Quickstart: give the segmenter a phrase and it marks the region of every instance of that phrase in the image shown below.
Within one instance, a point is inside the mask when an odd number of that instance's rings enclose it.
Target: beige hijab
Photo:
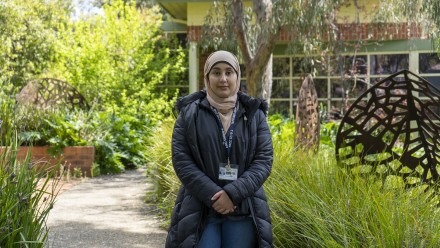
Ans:
[[[204,72],[204,80],[205,86],[207,93],[207,98],[210,104],[219,111],[219,114],[224,130],[227,131],[230,125],[232,118],[232,113],[236,103],[237,99],[237,93],[240,87],[240,76],[241,72],[238,60],[235,55],[227,51],[219,50],[209,55],[205,63]],[[208,80],[208,75],[211,70],[213,66],[220,62],[224,62],[230,65],[234,69],[237,74],[237,79],[236,86],[235,90],[231,94],[231,95],[225,98],[217,96],[213,91]]]

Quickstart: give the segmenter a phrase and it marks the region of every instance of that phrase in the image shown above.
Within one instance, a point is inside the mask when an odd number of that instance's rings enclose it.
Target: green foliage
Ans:
[[[336,139],[337,131],[338,133],[339,123],[332,121],[321,125],[320,134],[320,141],[321,145],[324,145],[334,149],[335,147]]]
[[[101,173],[118,173],[122,171],[126,168],[135,168],[145,165],[147,161],[146,155],[146,146],[148,142],[149,134],[151,127],[148,123],[149,121],[146,117],[142,120],[134,117],[128,114],[126,115],[121,114],[117,116],[113,113],[107,112],[96,112],[92,123],[95,135],[92,140],[92,144],[96,147],[95,160],[100,166]]]
[[[12,143],[11,137],[13,137],[12,131],[14,126],[16,125],[15,120],[16,115],[15,115],[13,110],[15,105],[15,99],[12,98],[11,95],[15,95],[14,87],[11,83],[1,82],[0,80],[0,139],[0,145],[3,145]]]
[[[318,154],[295,149],[292,139],[293,126],[293,121],[270,115],[269,120],[274,142],[274,161],[272,173],[264,186],[268,196],[273,226],[275,247],[436,247],[440,245],[440,225],[437,220],[439,216],[438,205],[440,200],[434,189],[430,189],[421,184],[415,184],[413,188],[406,189],[398,177],[390,177],[383,182],[380,178],[363,173],[349,173],[343,168],[337,165],[334,155],[334,146],[326,145],[326,149],[320,149]],[[174,119],[162,125],[154,136],[149,152],[152,162],[148,176],[157,188],[154,194],[148,197],[159,202],[168,224],[178,187],[180,183],[173,170],[171,159],[171,137]],[[336,129],[336,124],[323,125],[322,132],[332,139]]]
[[[0,98],[1,140],[2,144],[10,141],[10,130],[17,129],[19,138],[23,145],[47,145],[52,147],[53,152],[60,152],[65,146],[84,145],[95,145],[96,159],[95,173],[116,173],[127,169],[146,165],[145,146],[148,145],[151,128],[172,113],[172,106],[179,93],[175,91],[159,90],[157,85],[164,85],[165,80],[171,80],[177,84],[181,84],[185,74],[185,53],[175,41],[164,37],[160,27],[162,18],[157,6],[137,9],[134,2],[120,0],[103,2],[103,15],[83,16],[78,19],[71,19],[69,15],[70,1],[44,0],[7,0],[0,4],[0,21],[2,25],[0,36],[4,42],[0,46],[0,67],[1,83]],[[62,109],[50,111],[16,105],[14,96],[28,79],[43,76],[57,78],[66,81],[80,91],[93,106],[91,111],[69,111]]]
[[[406,23],[412,27],[407,30],[409,36],[419,37],[421,31],[423,33],[427,33],[432,40],[434,46],[437,51],[440,51],[440,37],[439,33],[440,21],[440,5],[438,0],[426,0],[422,1],[412,0],[403,1],[395,0],[380,0],[373,11],[373,22],[376,22],[380,24],[385,22],[392,23]],[[385,29],[385,35],[387,32]]]
[[[318,155],[295,152],[292,147],[280,143],[275,148],[275,158],[272,173],[265,186],[268,195],[274,225],[275,247],[435,247],[440,244],[439,225],[437,220],[439,212],[437,208],[438,198],[432,190],[427,190],[426,186],[421,186],[406,190],[391,179],[385,184],[373,177],[363,177],[347,173],[343,168],[338,167],[331,150],[321,151]]]
[[[146,9],[137,9],[134,2],[118,0],[110,1],[103,5],[103,15],[84,16],[83,18],[73,22],[60,32],[60,41],[57,48],[59,52],[58,61],[54,66],[53,74],[71,83],[90,101],[95,101],[102,107],[106,109],[112,109],[117,115],[121,112],[126,112],[126,107],[131,106],[130,112],[136,113],[146,113],[152,100],[158,97],[154,92],[158,84],[163,82],[165,76],[182,75],[184,71],[183,63],[185,55],[183,51],[177,47],[172,50],[168,47],[168,42],[162,38],[160,27],[162,22],[162,17],[157,6]]]
[[[58,180],[49,180],[53,175],[51,171],[46,178],[46,173],[39,172],[30,165],[29,158],[29,153],[26,160],[20,162],[16,157],[16,144],[11,146],[6,150],[2,150],[0,157],[0,247],[8,248],[19,247],[37,247],[42,248],[47,238],[48,230],[46,227],[46,221],[49,213],[53,205],[57,194],[56,187]]]
[[[292,146],[294,144],[295,132],[295,122],[293,118],[287,118],[279,114],[275,114],[277,115],[270,115],[268,119],[268,123],[271,130],[272,138],[274,143],[279,142],[285,142],[287,141],[292,142]]]
[[[273,33],[276,37],[282,28],[286,32],[295,36],[295,39],[291,39],[288,45],[291,53],[298,53],[308,55],[317,54],[334,51],[328,47],[337,44],[335,41],[337,29],[334,28],[336,19],[334,17],[337,11],[343,4],[347,4],[348,1],[328,0],[292,1],[288,0],[268,1],[253,1],[251,7],[243,3],[246,1],[240,1],[244,7],[242,12],[239,17],[234,16],[234,1],[228,0],[213,1],[209,12],[204,19],[203,33],[201,44],[202,49],[223,49],[235,51],[237,44],[242,45],[236,40],[240,35],[236,33],[238,29],[237,26],[243,27],[246,45],[253,57],[257,57],[257,52],[263,44],[274,41],[269,39]],[[246,55],[247,51],[243,51],[243,47],[240,47],[242,53]]]
[[[60,153],[65,146],[95,146],[95,162],[99,165],[95,170],[94,175],[101,173],[118,173],[128,168],[133,168],[145,165],[147,161],[145,151],[152,125],[147,114],[141,119],[128,113],[116,115],[110,112],[98,111],[94,106],[90,111],[76,110],[71,110],[60,108],[46,110],[30,106],[16,104],[14,99],[7,95],[7,92],[0,91],[5,97],[0,99],[2,125],[0,126],[1,140],[2,144],[10,143],[11,129],[17,130],[17,135],[20,145],[35,146],[51,146],[51,152],[55,155]],[[157,108],[164,111],[164,103],[157,99]]]
[[[0,70],[0,81],[11,81],[14,85],[19,87],[24,85],[26,81],[43,72],[49,68],[50,62],[54,60],[56,36],[56,28],[66,22],[68,18],[68,5],[66,1],[50,0],[2,0],[0,6],[0,21],[1,25],[0,32]]]
[[[171,118],[166,120],[154,130],[154,134],[152,138],[152,142],[148,149],[147,154],[149,154],[150,160],[147,173],[148,178],[150,179],[155,187],[154,191],[150,193],[146,197],[151,201],[157,203],[161,210],[161,214],[166,220],[166,225],[168,225],[172,210],[173,209],[178,190],[180,186],[180,182],[176,175],[172,164],[171,149],[171,143],[173,128],[175,119]]]

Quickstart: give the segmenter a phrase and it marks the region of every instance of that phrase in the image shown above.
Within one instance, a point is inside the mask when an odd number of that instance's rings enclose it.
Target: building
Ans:
[[[331,115],[336,118],[343,113],[349,102],[354,100],[373,84],[379,80],[403,69],[407,69],[423,77],[440,89],[440,59],[433,49],[431,40],[416,26],[405,23],[391,25],[373,26],[366,16],[361,16],[359,24],[353,24],[355,10],[353,6],[345,6],[338,13],[338,20],[344,20],[338,25],[341,32],[341,39],[348,42],[352,41],[352,45],[346,45],[339,59],[328,57],[322,62],[327,66],[321,67],[316,63],[314,67],[314,79],[320,104]],[[206,55],[201,53],[198,44],[204,19],[213,1],[193,0],[158,0],[159,4],[172,16],[172,21],[164,24],[164,29],[179,33],[187,38],[189,53],[189,91],[193,92],[203,87],[201,73]],[[281,33],[273,58],[273,83],[271,101],[271,113],[294,114],[297,97],[304,74],[303,67],[304,57],[299,54],[290,54],[286,51],[287,35]],[[368,7],[375,1],[360,1]]]

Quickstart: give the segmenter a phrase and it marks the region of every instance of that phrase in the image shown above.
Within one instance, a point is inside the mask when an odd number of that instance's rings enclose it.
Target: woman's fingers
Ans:
[[[219,213],[223,214],[227,214],[235,211],[236,206],[233,206],[233,204],[231,200],[227,194],[224,190],[222,190],[218,192],[210,199],[214,201],[213,206],[212,204],[213,209]]]

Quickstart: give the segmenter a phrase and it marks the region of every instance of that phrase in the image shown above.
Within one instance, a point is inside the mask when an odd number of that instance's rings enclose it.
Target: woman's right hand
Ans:
[[[218,192],[210,199],[214,202],[212,206],[214,209],[216,211],[221,214],[228,214],[234,211],[236,207],[231,200],[227,194],[224,190],[222,190]]]

